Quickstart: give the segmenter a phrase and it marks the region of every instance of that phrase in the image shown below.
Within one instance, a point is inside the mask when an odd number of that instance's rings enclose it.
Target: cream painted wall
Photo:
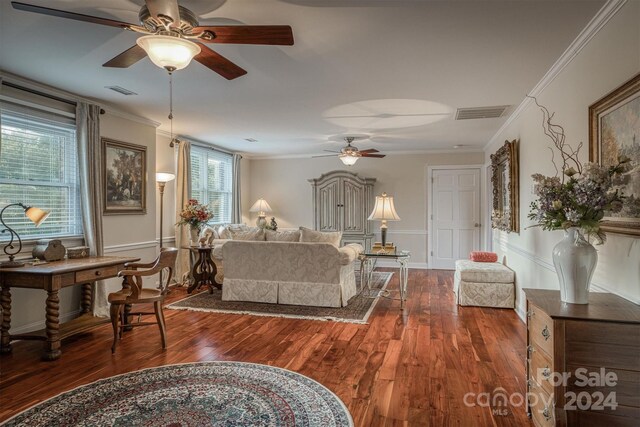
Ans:
[[[402,221],[389,223],[388,240],[394,242],[398,247],[412,252],[412,265],[426,267],[427,257],[427,166],[450,165],[483,164],[483,153],[460,153],[446,154],[419,154],[389,155],[382,159],[361,159],[353,167],[346,167],[336,158],[254,159],[250,161],[250,203],[244,205],[245,216],[250,218],[248,223],[256,222],[256,215],[248,212],[251,204],[261,197],[265,198],[273,209],[273,215],[281,228],[313,227],[312,196],[311,186],[307,179],[318,177],[322,174],[335,170],[346,170],[357,173],[362,177],[377,179],[374,189],[375,194],[386,192],[394,197],[396,209]],[[373,229],[379,229],[379,224],[375,223]],[[375,239],[380,240],[379,231]]]
[[[555,114],[555,122],[563,126],[568,140],[572,145],[582,141],[586,144],[581,154],[581,161],[588,161],[588,106],[619,86],[640,71],[640,1],[629,1],[598,33],[538,97],[539,101]],[[512,123],[486,151],[486,161],[489,155],[497,150],[504,140],[520,139],[520,219],[522,231],[518,234],[494,233],[494,247],[506,260],[507,265],[516,271],[518,292],[517,301],[521,316],[526,306],[522,288],[543,288],[558,289],[558,283],[551,259],[552,248],[562,237],[562,231],[548,232],[538,228],[526,229],[532,223],[527,218],[529,204],[533,199],[531,174],[536,173],[555,174],[547,148],[550,141],[543,133],[541,125],[541,114],[537,106],[530,106]],[[607,290],[640,304],[640,239],[610,233],[606,245],[598,246],[599,260],[593,282],[595,290]]]
[[[154,126],[144,124],[105,113],[101,118],[101,136],[139,145],[144,145],[147,149],[147,209],[145,214],[135,215],[104,215],[103,217],[105,255],[140,257],[143,261],[151,261],[157,256],[156,237],[156,206],[157,190],[155,181],[156,163],[156,130]],[[115,291],[121,288],[121,281],[117,279],[107,280],[109,291]]]

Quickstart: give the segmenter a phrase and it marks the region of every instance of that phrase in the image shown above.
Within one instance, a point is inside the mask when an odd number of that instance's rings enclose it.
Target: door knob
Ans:
[[[480,223],[476,223],[475,222],[474,227],[478,228],[482,225]]]

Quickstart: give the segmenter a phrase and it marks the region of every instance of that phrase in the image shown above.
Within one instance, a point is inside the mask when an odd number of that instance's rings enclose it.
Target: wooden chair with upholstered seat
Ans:
[[[151,263],[128,263],[124,265],[126,269],[119,272],[118,276],[123,278],[123,289],[108,295],[108,301],[110,305],[110,313],[114,336],[112,348],[112,353],[115,352],[117,341],[121,338],[123,329],[132,327],[153,325],[158,324],[160,331],[163,349],[166,348],[166,327],[162,307],[172,275],[178,252],[178,248],[163,248],[157,259]],[[143,288],[143,277],[150,276],[160,273],[161,282],[157,288]],[[125,308],[137,304],[152,304],[154,308],[154,312],[125,312]],[[141,316],[155,314],[156,322],[144,322],[140,321]],[[138,316],[138,322],[128,323],[129,316]],[[161,273],[168,269],[168,274]]]

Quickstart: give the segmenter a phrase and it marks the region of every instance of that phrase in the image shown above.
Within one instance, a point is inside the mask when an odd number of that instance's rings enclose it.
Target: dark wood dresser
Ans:
[[[528,386],[527,409],[536,426],[640,426],[640,306],[610,293],[590,293],[590,304],[584,305],[561,303],[559,291],[532,289],[524,289],[527,300],[528,349],[527,368]]]

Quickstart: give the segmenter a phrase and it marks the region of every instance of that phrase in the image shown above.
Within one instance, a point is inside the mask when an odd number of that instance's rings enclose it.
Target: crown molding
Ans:
[[[239,153],[223,147],[207,142],[203,141],[187,136],[179,134],[172,134],[164,130],[156,129],[156,136],[162,136],[171,139],[172,137],[179,140],[184,141],[189,141],[192,145],[204,148],[207,148],[233,155],[238,154],[244,157],[244,153]]]
[[[479,148],[443,149],[431,149],[417,150],[395,151],[385,153],[386,156],[401,155],[434,154],[449,154],[472,153],[476,153],[483,154],[484,152],[482,148],[478,147]],[[280,155],[276,154],[272,155],[257,155],[249,153],[240,153],[246,158],[252,160],[276,160],[312,158],[314,156],[323,156],[328,153],[291,154],[293,155]]]
[[[537,84],[529,92],[529,96],[538,97],[546,88],[582,50],[591,40],[627,2],[629,0],[608,0],[552,66]],[[530,97],[525,97],[504,123],[484,147],[484,152],[493,144],[498,141],[500,135],[530,106],[533,101]]]

